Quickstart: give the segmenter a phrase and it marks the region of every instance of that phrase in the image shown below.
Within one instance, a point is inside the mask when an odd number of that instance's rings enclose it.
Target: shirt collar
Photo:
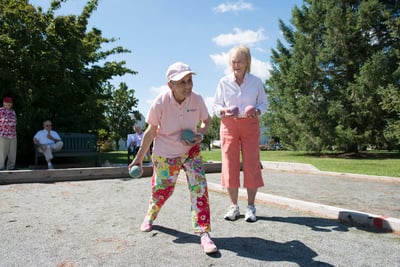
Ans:
[[[230,81],[234,81],[232,82],[236,81],[236,79],[234,73],[230,73],[228,76]],[[244,81],[247,79],[247,78],[249,74],[249,73],[246,72],[244,78],[243,82]]]
[[[175,98],[171,89],[168,93],[169,97],[171,103],[178,105],[181,105],[187,102],[190,98],[192,94],[191,94],[187,97],[185,99],[181,104],[178,103]]]

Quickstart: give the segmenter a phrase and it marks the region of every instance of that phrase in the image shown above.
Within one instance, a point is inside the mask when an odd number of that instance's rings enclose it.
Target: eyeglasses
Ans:
[[[50,124],[48,124],[44,126],[48,127],[52,127],[52,125]]]

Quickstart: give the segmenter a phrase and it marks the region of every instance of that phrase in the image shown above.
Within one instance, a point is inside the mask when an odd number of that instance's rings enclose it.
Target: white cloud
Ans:
[[[169,85],[161,85],[163,86],[155,87],[151,87],[150,90],[151,94],[155,97],[162,93],[166,92],[166,91],[170,90],[168,86]]]
[[[228,46],[235,45],[239,44],[250,45],[254,44],[266,39],[267,38],[264,34],[264,30],[265,29],[261,28],[256,31],[248,30],[242,30],[239,28],[234,28],[234,33],[222,34],[219,35],[211,40],[220,46]]]
[[[229,59],[229,54],[228,52],[224,52],[220,54],[211,54],[210,57],[214,63],[218,66],[222,66],[224,68],[228,65]]]
[[[253,57],[252,60],[251,73],[260,78],[263,82],[270,77],[270,71],[272,68],[270,64],[270,63],[259,60]]]
[[[229,54],[228,52],[224,52],[220,54],[211,54],[210,57],[217,66],[222,68],[223,70],[224,68],[224,74],[226,75],[230,73],[231,72],[229,64]]]
[[[258,51],[262,53],[266,53],[267,51],[264,49],[260,47],[259,47],[254,48]]]
[[[154,99],[155,98],[160,94],[168,90],[170,90],[168,86],[166,85],[161,85],[163,86],[156,87],[152,87],[149,89],[150,93],[150,97],[153,97],[150,99],[146,99],[145,101],[149,106],[153,103]]]
[[[270,77],[270,70],[272,69],[270,64],[267,62],[261,61],[254,57],[252,57],[251,68],[251,73],[260,78],[263,82]],[[229,64],[229,53],[224,52],[220,54],[214,54],[210,55],[210,57],[216,65],[224,69],[224,74],[226,75],[232,72],[231,71]]]
[[[227,12],[232,11],[236,12],[244,10],[251,10],[253,9],[253,5],[251,3],[247,3],[241,0],[240,0],[235,3],[231,3],[227,2],[219,5],[213,8],[214,12],[219,13],[223,13]]]

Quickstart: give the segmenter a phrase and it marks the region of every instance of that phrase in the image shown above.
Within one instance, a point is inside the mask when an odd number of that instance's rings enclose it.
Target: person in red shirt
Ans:
[[[7,170],[14,170],[15,168],[17,149],[17,135],[16,130],[17,120],[15,111],[13,109],[13,99],[10,97],[4,97],[3,102],[3,107],[0,108],[0,170],[5,170],[5,163],[7,158]]]

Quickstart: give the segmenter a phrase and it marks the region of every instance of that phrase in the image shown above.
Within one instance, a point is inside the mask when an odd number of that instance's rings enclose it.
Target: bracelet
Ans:
[[[204,137],[203,133],[199,133],[201,132],[197,133],[197,135],[201,137],[201,140],[205,139],[204,138]]]

